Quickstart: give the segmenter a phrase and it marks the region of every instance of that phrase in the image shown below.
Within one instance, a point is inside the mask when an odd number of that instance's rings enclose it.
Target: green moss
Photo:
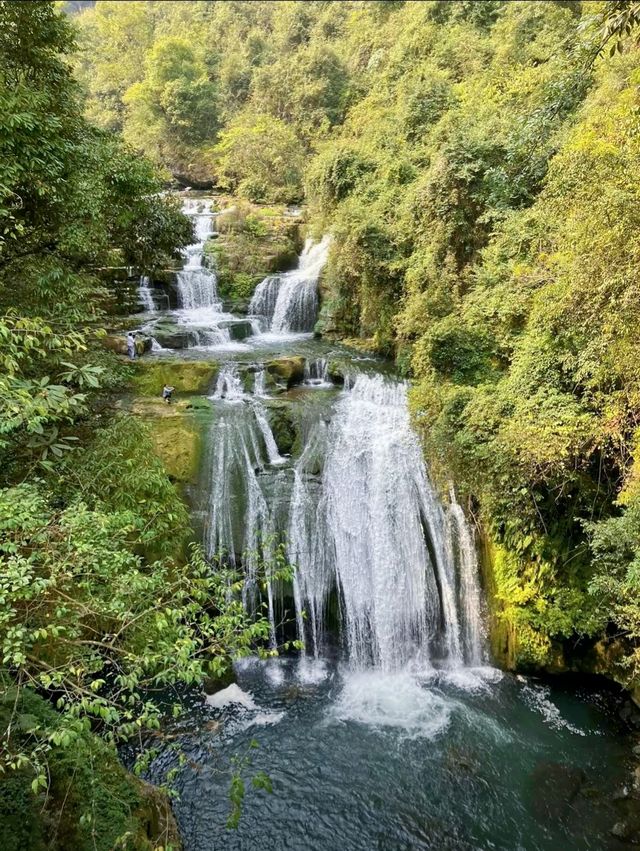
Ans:
[[[160,396],[165,382],[174,387],[177,393],[206,393],[210,388],[218,373],[219,367],[217,363],[201,361],[193,361],[156,359],[158,360],[140,360],[134,364],[135,370],[131,385],[136,393],[143,396]]]
[[[170,478],[181,483],[186,483],[195,481],[197,473],[201,447],[200,433],[192,418],[185,417],[167,418],[153,418],[148,421],[151,428],[151,434],[156,454],[160,457]]]
[[[565,668],[560,647],[550,637],[531,623],[530,611],[526,607],[536,598],[538,591],[533,574],[527,570],[519,556],[484,536],[481,554],[481,565],[489,615],[489,637],[492,657],[499,666],[508,670],[544,668],[550,670],[561,670]]]
[[[269,422],[276,444],[280,453],[284,455],[291,454],[296,438],[296,429],[294,421],[291,414],[291,405],[275,400],[270,400],[267,405],[267,410]]]
[[[210,420],[212,409],[208,402],[200,396],[189,399],[180,399],[168,406],[162,399],[144,397],[131,401],[131,412],[142,418],[148,427],[155,452],[162,462],[170,479],[181,484],[196,483],[202,446],[202,430]]]

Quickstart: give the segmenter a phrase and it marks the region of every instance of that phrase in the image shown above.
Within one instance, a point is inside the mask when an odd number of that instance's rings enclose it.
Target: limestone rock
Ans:
[[[140,395],[149,396],[160,396],[165,382],[174,387],[176,393],[191,393],[196,394],[209,392],[214,384],[219,368],[217,362],[199,361],[192,361],[156,358],[135,364],[136,372],[132,382],[134,390]]]
[[[272,360],[265,364],[267,372],[279,383],[283,383],[288,389],[304,380],[304,374],[305,358],[301,356],[296,356],[292,357],[285,357]]]

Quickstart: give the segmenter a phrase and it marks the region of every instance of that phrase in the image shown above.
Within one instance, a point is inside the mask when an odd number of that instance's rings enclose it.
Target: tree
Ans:
[[[294,202],[300,199],[302,191],[302,173],[304,158],[302,147],[292,129],[283,121],[266,114],[247,112],[241,115],[222,133],[214,151],[218,180],[221,185],[253,201]]]

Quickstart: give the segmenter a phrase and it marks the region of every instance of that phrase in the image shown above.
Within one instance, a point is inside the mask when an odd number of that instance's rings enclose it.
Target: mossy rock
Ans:
[[[143,418],[150,430],[155,452],[162,462],[170,478],[174,481],[182,484],[195,483],[197,480],[202,447],[202,432],[205,422],[213,412],[207,400],[201,397],[177,400],[169,406],[161,399],[142,398],[134,400],[131,404],[131,412]]]
[[[212,387],[219,370],[219,366],[216,362],[196,361],[189,361],[169,359],[155,359],[134,363],[136,369],[132,382],[132,388],[138,394],[145,396],[161,396],[163,385],[168,384],[174,387],[177,393],[191,393],[198,394],[207,393]]]
[[[274,400],[270,400],[266,404],[268,419],[275,441],[279,451],[282,455],[288,455],[292,453],[296,438],[296,426],[292,414],[290,405]]]
[[[110,334],[102,338],[102,344],[107,349],[122,355],[128,355],[126,335]],[[150,336],[137,334],[135,338],[136,355],[140,356],[152,350],[152,341]]]
[[[327,376],[332,383],[338,385],[344,385],[345,379],[349,372],[348,367],[349,366],[342,361],[332,360],[327,363]]]
[[[267,372],[279,383],[283,384],[288,389],[298,383],[302,382],[304,378],[304,374],[305,358],[301,356],[294,356],[275,359],[268,361],[265,365]]]

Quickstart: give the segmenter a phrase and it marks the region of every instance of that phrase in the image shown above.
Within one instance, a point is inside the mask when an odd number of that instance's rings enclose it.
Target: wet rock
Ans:
[[[339,385],[343,385],[345,381],[345,375],[346,373],[344,364],[337,361],[329,361],[327,369],[327,374],[330,381],[334,384]]]
[[[610,831],[611,835],[628,844],[637,847],[640,843],[640,819],[631,817],[631,818],[618,821],[613,826]]]
[[[104,347],[111,351],[124,355],[128,354],[126,334],[119,335],[115,334],[110,334],[101,339]],[[136,351],[137,356],[141,356],[152,349],[152,341],[150,336],[140,334],[135,335]]]
[[[217,676],[211,676],[206,678],[203,684],[203,688],[206,695],[212,695],[228,687],[236,682],[235,673],[231,664],[229,664],[225,672]]]
[[[579,768],[566,764],[545,761],[541,761],[536,766],[531,776],[531,784],[533,791],[533,808],[537,817],[542,819],[546,818],[557,819],[567,814],[573,801],[581,790],[586,778],[584,772]]]
[[[615,790],[612,796],[612,801],[621,801],[626,799],[629,797],[630,793],[629,787],[624,786]]]
[[[277,446],[279,451],[282,455],[287,455],[291,453],[296,439],[296,430],[289,406],[285,404],[280,404],[270,400],[267,404],[267,414],[270,426]]]
[[[620,718],[627,724],[637,730],[640,730],[640,710],[632,700],[626,699],[620,708],[618,713]]]
[[[265,365],[267,371],[277,382],[285,385],[287,389],[304,380],[304,374],[305,358],[301,356],[280,358],[269,361]]]

